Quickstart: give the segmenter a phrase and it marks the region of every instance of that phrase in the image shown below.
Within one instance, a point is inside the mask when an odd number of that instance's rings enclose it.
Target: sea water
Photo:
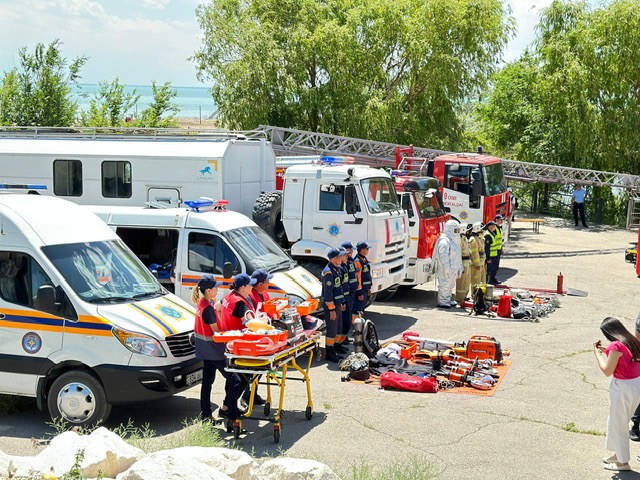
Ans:
[[[216,117],[217,110],[208,87],[181,87],[172,85],[171,88],[177,92],[177,96],[173,98],[173,103],[177,104],[180,109],[176,116],[186,118],[199,118],[204,119]],[[134,93],[140,96],[136,106],[126,115],[134,115],[139,113],[150,106],[153,100],[153,94],[151,85],[124,85],[124,94]],[[80,112],[89,110],[91,100],[95,98],[100,90],[99,84],[79,84],[72,91],[73,98],[78,104],[78,111]]]

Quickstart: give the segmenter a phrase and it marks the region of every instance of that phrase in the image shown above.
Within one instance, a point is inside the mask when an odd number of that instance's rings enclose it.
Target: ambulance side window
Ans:
[[[30,256],[24,253],[12,252],[4,252],[0,251],[0,297],[6,301],[31,308],[35,308],[36,297],[38,293],[38,289],[44,285],[53,285],[52,281],[36,261]]]
[[[240,272],[239,259],[224,240],[218,236],[196,232],[190,232],[188,239],[188,264],[189,270],[198,272],[222,275],[225,263],[230,262],[234,272]]]

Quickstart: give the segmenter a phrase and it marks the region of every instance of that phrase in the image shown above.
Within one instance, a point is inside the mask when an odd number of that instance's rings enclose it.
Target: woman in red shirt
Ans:
[[[630,458],[629,439],[628,434],[629,420],[635,408],[640,402],[640,341],[616,318],[606,317],[599,328],[607,340],[611,342],[608,347],[602,347],[600,340],[594,343],[593,348],[599,367],[606,376],[613,376],[610,385],[610,404],[606,440],[606,448],[615,453],[609,457],[602,459],[605,463],[604,469],[614,471],[624,471],[631,470],[629,463]]]

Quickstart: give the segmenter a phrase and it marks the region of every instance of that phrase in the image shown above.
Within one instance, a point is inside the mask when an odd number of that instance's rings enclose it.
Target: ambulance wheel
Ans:
[[[264,192],[259,195],[253,207],[252,216],[253,221],[270,235],[281,247],[289,247],[289,243],[282,219],[282,191],[273,191],[271,192]]]
[[[271,406],[269,402],[266,402],[264,406],[264,415],[267,416],[269,415],[271,410]]]
[[[103,386],[92,374],[82,371],[68,371],[56,379],[49,390],[47,402],[50,415],[53,419],[61,417],[65,421],[75,426],[96,425],[103,423],[111,412],[111,406],[107,401]]]
[[[279,443],[280,441],[280,427],[278,426],[274,426],[274,441],[275,443]]]
[[[313,414],[311,406],[307,406],[305,412],[305,416],[307,420],[311,420]]]

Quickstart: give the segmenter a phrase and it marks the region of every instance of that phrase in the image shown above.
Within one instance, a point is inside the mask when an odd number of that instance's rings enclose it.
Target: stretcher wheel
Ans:
[[[271,406],[269,402],[266,402],[264,406],[264,414],[265,416],[269,416],[271,410]]]
[[[311,406],[307,406],[305,412],[305,416],[307,420],[311,420],[311,419],[313,415],[312,408]]]
[[[233,429],[234,439],[236,439],[237,440],[240,436],[241,427],[238,425],[234,425]]]
[[[279,443],[280,439],[280,429],[279,425],[275,425],[277,426],[274,426],[274,441],[275,443]]]

